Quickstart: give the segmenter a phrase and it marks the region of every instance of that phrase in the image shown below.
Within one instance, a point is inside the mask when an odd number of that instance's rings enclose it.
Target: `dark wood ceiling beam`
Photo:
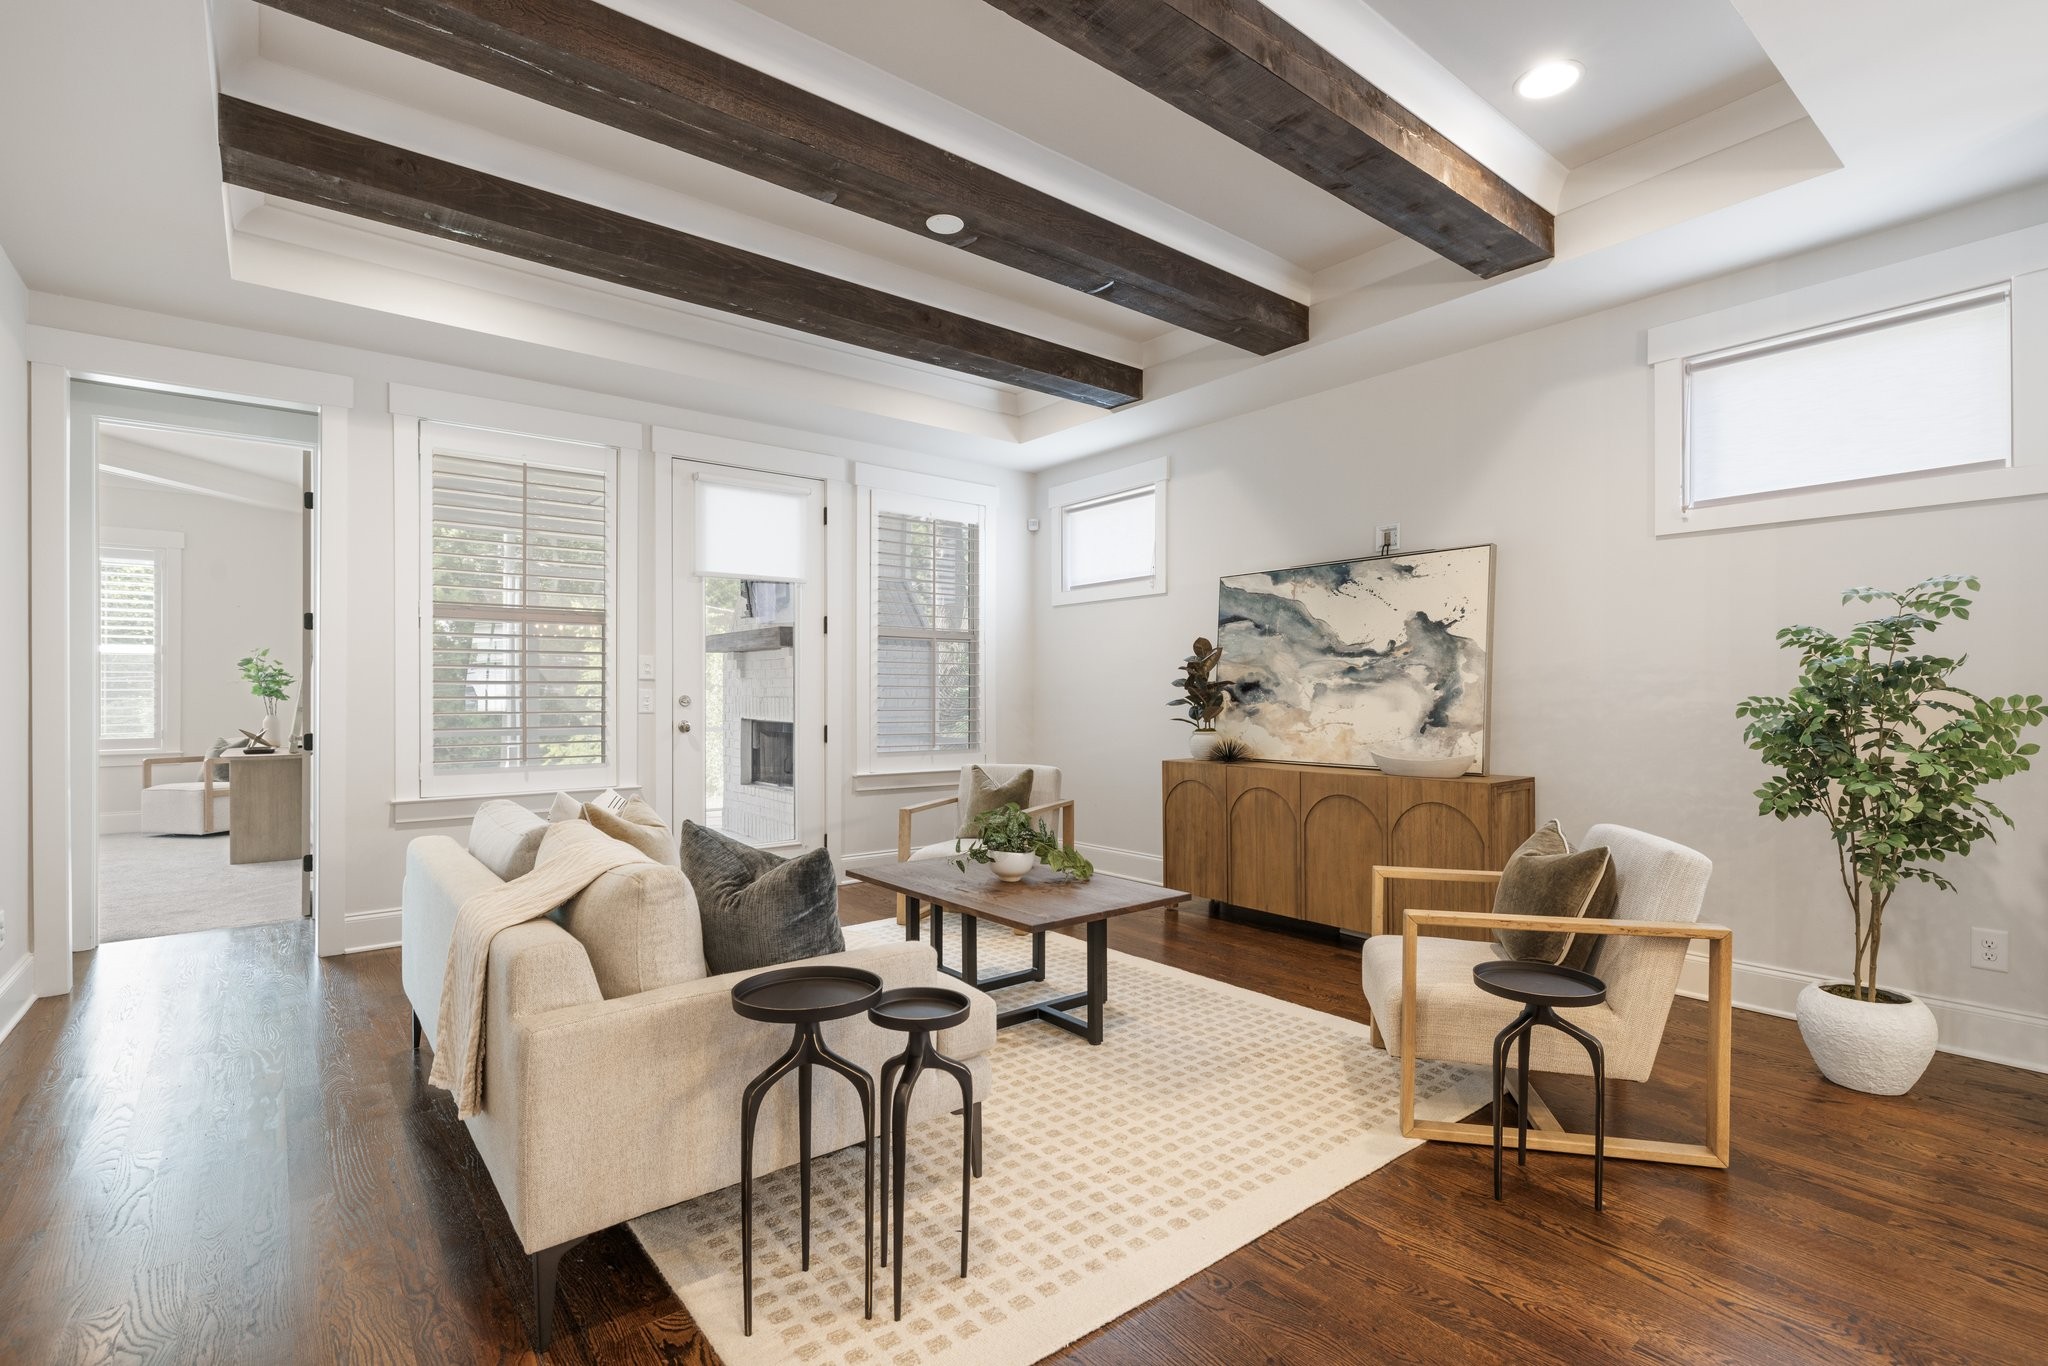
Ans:
[[[261,0],[270,6],[785,187],[1257,354],[1267,354],[1308,340],[1307,306],[879,122],[590,0]],[[962,216],[968,227],[955,238],[934,238],[923,224],[940,212]]]
[[[223,178],[229,183],[869,349],[1109,409],[1142,397],[1142,370],[1002,327],[223,95],[218,104]]]
[[[1554,255],[1553,216],[1256,0],[986,0],[990,4],[1485,279],[1549,259]]]

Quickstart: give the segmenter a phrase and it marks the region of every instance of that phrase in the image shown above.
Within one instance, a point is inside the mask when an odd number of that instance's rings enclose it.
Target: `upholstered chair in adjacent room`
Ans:
[[[989,781],[999,785],[1010,783],[1027,770],[1033,774],[1027,811],[1045,821],[1058,812],[1057,832],[1062,844],[1072,846],[1076,838],[1075,803],[1061,796],[1061,769],[1039,764],[981,764],[962,767],[957,793],[899,809],[898,861],[910,861],[957,857],[956,840],[961,850],[976,845],[976,841],[958,837],[965,814],[973,809],[975,790],[974,770],[978,767]],[[943,839],[921,845],[914,843],[913,820],[917,815],[949,808],[950,825],[945,828]],[[896,918],[900,924],[904,919],[904,899],[897,897]],[[929,824],[935,828],[941,821],[935,816]]]
[[[1609,1079],[1638,1082],[1649,1079],[1692,941],[1708,943],[1708,1089],[1703,1144],[1608,1137],[1608,1156],[1718,1167],[1728,1166],[1731,1039],[1730,969],[1733,938],[1728,928],[1698,923],[1712,866],[1705,856],[1668,840],[1616,825],[1597,825],[1588,832],[1583,847],[1606,847],[1612,856],[1617,898],[1612,919],[1573,921],[1571,931],[1601,937],[1588,969],[1607,984],[1605,1004],[1570,1011],[1570,1020],[1601,1041]],[[1517,1003],[1486,993],[1473,982],[1473,965],[1503,956],[1493,941],[1422,936],[1418,931],[1430,927],[1556,931],[1556,919],[1411,909],[1393,926],[1386,924],[1386,882],[1497,882],[1501,873],[1381,866],[1374,870],[1373,934],[1362,949],[1362,976],[1378,1042],[1401,1059],[1401,1124],[1406,1137],[1492,1145],[1491,1124],[1418,1121],[1414,1115],[1414,1071],[1416,1058],[1492,1067],[1494,1038],[1519,1012]],[[1531,1070],[1590,1076],[1588,1056],[1578,1044],[1551,1031],[1536,1031]],[[1560,1131],[1551,1117],[1531,1106],[1538,1123],[1527,1139],[1532,1148],[1587,1154],[1593,1151],[1592,1135]]]
[[[139,824],[141,833],[198,835],[229,831],[230,783],[215,778],[217,756],[154,757],[143,761]],[[156,782],[156,771],[162,766],[199,765],[198,781]]]

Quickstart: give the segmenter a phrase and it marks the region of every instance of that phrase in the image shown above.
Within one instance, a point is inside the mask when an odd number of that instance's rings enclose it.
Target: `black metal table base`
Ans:
[[[907,1182],[907,1116],[915,1085],[927,1067],[951,1074],[961,1089],[963,1134],[961,1209],[960,1276],[968,1275],[971,1180],[980,1173],[981,1103],[973,1099],[972,1074],[966,1066],[937,1052],[928,1030],[912,1030],[903,1052],[885,1061],[881,1071],[883,1165],[881,1178],[882,1212],[881,1254],[884,1266],[893,1268],[894,1319],[901,1320],[902,1300],[904,1214]],[[892,1256],[892,1194],[893,1198],[893,1261]]]
[[[1051,1024],[1085,1038],[1092,1045],[1100,1045],[1104,1038],[1103,1018],[1107,995],[1108,920],[1099,920],[1086,923],[1086,990],[1000,1011],[996,1021],[998,1030],[1034,1020]],[[906,897],[906,938],[914,941],[921,937],[920,923],[925,909],[930,912],[932,927],[931,939],[942,972],[988,993],[1019,984],[1045,981],[1045,932],[1032,932],[1032,967],[985,978],[979,975],[977,917],[961,912],[961,967],[957,970],[944,963],[944,906]],[[1078,1008],[1085,1011],[1085,1017],[1069,1013]]]
[[[1605,1117],[1604,1050],[1597,1037],[1559,1016],[1551,1005],[1531,1003],[1495,1037],[1492,1063],[1494,1199],[1503,1199],[1502,1183],[1504,1134],[1502,1109],[1507,1053],[1511,1044],[1517,1046],[1517,1165],[1527,1166],[1527,1151],[1530,1038],[1535,1027],[1545,1024],[1578,1041],[1586,1050],[1591,1061],[1595,1099],[1594,1114],[1594,1210],[1604,1208],[1604,1121]]]
[[[873,1082],[862,1068],[825,1046],[819,1021],[798,1022],[789,1049],[744,1089],[742,1106],[741,1203],[744,1316],[744,1333],[751,1336],[753,1301],[753,1158],[755,1127],[760,1107],[770,1089],[793,1069],[797,1072],[799,1101],[801,1245],[802,1267],[808,1271],[810,1255],[811,1066],[822,1066],[847,1078],[859,1094],[863,1114],[864,1188],[863,1225],[866,1317],[873,1316],[873,1235],[876,1150]]]

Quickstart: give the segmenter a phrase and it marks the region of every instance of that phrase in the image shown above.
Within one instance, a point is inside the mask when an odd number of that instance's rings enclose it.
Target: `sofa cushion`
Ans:
[[[586,804],[582,809],[582,817],[600,831],[637,849],[654,861],[672,867],[680,867],[680,859],[675,840],[667,824],[651,806],[639,798],[630,798],[621,810],[613,812],[595,804]]]
[[[1504,868],[1492,910],[1498,915],[1550,917],[1561,921],[1612,917],[1615,903],[1615,880],[1610,856],[1604,847],[1572,852],[1555,820],[1536,831],[1511,855]],[[1599,941],[1593,936],[1501,929],[1493,937],[1506,957],[1582,969]]]
[[[695,890],[702,915],[704,952],[710,973],[722,974],[843,951],[845,946],[837,911],[837,875],[828,851],[820,849],[786,860],[685,820],[679,843],[683,869]]]
[[[502,881],[525,875],[533,869],[542,837],[549,827],[547,820],[512,801],[496,799],[481,804],[472,822],[467,845],[469,852]]]
[[[993,777],[979,764],[970,767],[961,809],[962,822],[956,834],[963,840],[979,838],[981,819],[987,814],[1012,804],[1022,808],[1031,806],[1035,775],[1029,767],[1000,780]]]
[[[707,976],[697,901],[690,884],[678,870],[640,857],[602,875],[551,916],[584,946],[602,994],[609,1000]],[[569,821],[546,826],[536,865],[544,864],[578,844],[591,841],[615,842],[588,822]]]

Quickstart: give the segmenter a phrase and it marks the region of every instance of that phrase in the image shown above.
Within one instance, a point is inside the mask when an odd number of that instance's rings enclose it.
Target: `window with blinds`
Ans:
[[[876,508],[872,528],[874,749],[877,755],[978,750],[981,743],[981,526],[974,522]]]
[[[605,473],[436,450],[431,462],[431,501],[428,776],[501,775],[527,769],[598,769],[610,763],[608,726],[611,576],[607,481]]]
[[[164,740],[164,578],[161,558],[154,550],[102,550],[99,567],[99,735],[102,748],[148,750],[162,747]]]

